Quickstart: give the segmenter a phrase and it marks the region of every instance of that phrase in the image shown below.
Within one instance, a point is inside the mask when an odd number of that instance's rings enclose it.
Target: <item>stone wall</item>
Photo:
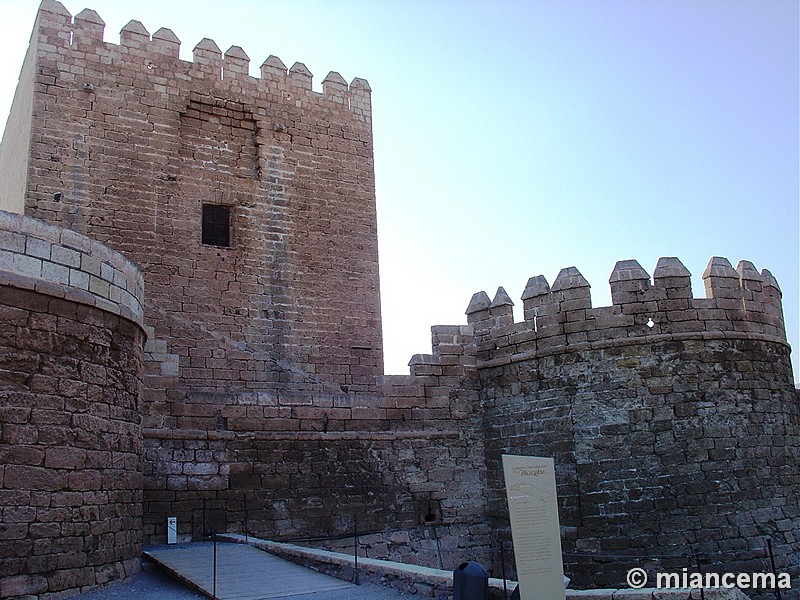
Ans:
[[[453,568],[468,558],[489,558],[490,535],[485,523],[486,501],[482,479],[484,459],[474,373],[475,354],[469,326],[433,327],[433,354],[413,358],[412,375],[382,377],[380,395],[317,395],[260,393],[228,399],[210,396],[187,404],[174,429],[145,430],[145,541],[164,542],[167,516],[177,516],[179,540],[199,539],[212,530],[248,533],[284,540],[301,538],[333,549],[352,544],[347,538],[357,526],[364,555]]]
[[[140,407],[144,333],[141,324],[142,279],[134,267],[120,255],[81,235],[0,210],[0,452],[0,595],[5,598],[38,594],[40,598],[105,582],[136,572],[141,542],[141,503],[142,493]]]
[[[392,430],[378,398],[382,353],[370,96],[369,83],[356,77],[349,85],[334,71],[324,77],[321,93],[312,90],[312,75],[301,62],[288,68],[274,55],[262,63],[259,77],[249,76],[249,57],[236,45],[223,54],[210,38],[196,44],[191,62],[179,60],[180,40],[167,28],[151,34],[136,20],[123,27],[118,44],[104,42],[102,17],[88,8],[74,17],[57,1],[45,0],[40,8],[26,63],[33,79],[31,141],[25,181],[24,214],[70,228],[118,250],[138,266],[147,282],[147,341],[142,419],[148,445],[159,450],[147,452],[145,503],[148,536],[163,535],[164,516],[194,514],[198,490],[217,501],[238,485],[242,461],[253,459],[244,441],[267,434],[285,438],[287,457],[307,441],[295,432],[377,431]],[[229,210],[229,246],[204,243],[201,233],[204,206]],[[271,501],[283,479],[273,463],[257,466],[275,481],[258,502]],[[308,490],[300,484],[292,493],[299,497]],[[281,517],[269,516],[262,523],[280,523]],[[186,455],[202,464],[186,467]],[[218,458],[213,467],[205,463],[208,455]],[[298,520],[291,531],[304,530]]]
[[[467,310],[468,325],[433,327],[432,354],[413,356],[408,376],[383,376],[370,93],[368,82],[329,73],[316,93],[306,66],[269,57],[252,78],[246,53],[234,45],[223,54],[210,38],[195,46],[191,63],[179,59],[180,40],[167,28],[151,34],[136,20],[123,27],[119,44],[103,42],[103,19],[88,8],[74,17],[56,0],[43,0],[0,159],[9,179],[8,207],[68,229],[2,213],[0,252],[3,328],[3,478],[5,555],[14,589],[36,593],[90,585],[131,570],[141,534],[148,543],[165,542],[167,516],[176,516],[181,541],[224,529],[341,548],[357,528],[365,555],[452,568],[467,558],[498,566],[498,543],[510,541],[499,459],[506,452],[555,457],[568,573],[579,586],[618,584],[630,561],[679,555],[681,568],[690,547],[719,567],[763,570],[763,554],[752,550],[770,536],[778,552],[778,566],[798,575],[800,427],[777,281],[744,260],[735,271],[725,259],[711,259],[705,275],[707,298],[693,298],[688,270],[675,258],[660,259],[652,278],[634,261],[620,261],[611,276],[612,306],[592,308],[589,284],[574,267],[562,271],[551,287],[542,276],[531,278],[522,296],[524,321],[515,324],[508,294],[476,294]],[[203,214],[226,220],[224,241],[203,238]]]
[[[269,57],[261,66],[259,78],[249,76],[249,57],[236,45],[223,54],[210,38],[196,44],[191,62],[179,60],[180,40],[167,28],[151,34],[136,20],[123,27],[118,44],[104,42],[102,17],[88,8],[74,17],[57,1],[44,0],[27,60],[35,65],[30,154],[26,183],[25,214],[79,231],[123,253],[140,268],[148,284],[147,319],[166,354],[178,360],[167,369],[170,379],[160,378],[163,364],[148,366],[147,399],[143,422],[149,427],[169,426],[171,412],[196,393],[236,394],[243,391],[284,390],[341,394],[355,391],[376,392],[375,378],[383,373],[370,98],[368,82],[356,77],[348,86],[338,73],[330,72],[322,82],[323,93],[312,90],[312,76],[301,62],[287,69],[277,57]],[[229,210],[229,246],[202,243],[201,226],[204,205]]]
[[[504,452],[555,457],[566,571],[577,587],[621,585],[628,569],[635,566],[686,568],[688,556],[697,551],[706,569],[737,572],[769,571],[763,546],[770,537],[777,551],[776,567],[797,577],[800,539],[800,418],[782,320],[778,285],[767,270],[759,274],[751,264],[742,260],[736,272],[725,259],[713,258],[704,275],[709,298],[692,298],[688,271],[675,259],[660,259],[652,281],[635,260],[618,263],[611,277],[613,307],[592,308],[588,284],[574,268],[562,270],[551,289],[541,276],[531,279],[523,295],[525,322],[513,323],[510,301],[502,288],[492,303],[484,293],[476,295],[467,312],[475,331],[486,444],[487,483],[492,492],[489,507],[493,528],[511,545],[500,457]]]

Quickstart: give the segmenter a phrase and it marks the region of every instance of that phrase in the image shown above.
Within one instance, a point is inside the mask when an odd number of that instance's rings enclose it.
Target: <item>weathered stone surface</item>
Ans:
[[[486,310],[491,306],[491,301],[485,291],[481,291],[474,294],[466,310],[466,314],[469,315]]]
[[[76,289],[44,268],[36,275],[17,260],[3,266],[0,279],[0,535],[0,595],[4,597],[42,597],[102,582],[97,575],[137,557],[140,550],[142,498],[140,403],[144,333],[141,327],[141,276],[130,263],[93,240],[26,217],[0,212],[0,230],[6,240],[18,235],[28,241],[23,245],[9,244],[9,252],[19,257],[36,256],[46,265],[66,257],[75,272],[93,271],[96,280],[107,284],[90,290]],[[127,306],[109,299],[105,291],[112,284],[130,296]]]
[[[800,486],[800,419],[780,310],[767,317],[776,299],[757,284],[766,279],[745,262],[741,279],[724,259],[715,259],[707,275],[737,284],[714,286],[727,292],[707,299],[685,298],[683,279],[688,279],[686,268],[661,269],[659,286],[623,289],[614,306],[591,309],[573,319],[563,302],[549,316],[483,331],[477,342],[478,374],[484,415],[489,511],[500,539],[510,539],[499,457],[504,453],[551,456],[556,459],[566,569],[577,587],[622,585],[629,562],[600,558],[604,556],[668,557],[688,552],[688,539],[711,570],[756,572],[763,537],[784,549],[779,561],[794,574],[800,543],[790,531],[800,526],[800,511],[794,499]],[[619,274],[612,286],[635,280]]]
[[[412,357],[410,376],[383,376],[369,83],[329,73],[321,94],[312,90],[312,75],[301,62],[288,69],[276,56],[263,62],[260,79],[249,77],[249,57],[235,45],[224,54],[210,38],[195,46],[193,62],[180,61],[178,37],[163,28],[152,35],[136,20],[123,28],[120,45],[103,42],[101,17],[86,10],[73,21],[61,4],[49,0],[42,5],[33,54],[21,74],[20,89],[34,99],[10,118],[13,143],[31,153],[0,153],[20,176],[0,190],[3,205],[68,229],[28,220],[24,230],[3,224],[23,222],[0,211],[0,505],[3,509],[1,570],[24,595],[103,583],[130,573],[140,541],[164,542],[167,516],[177,516],[180,540],[198,539],[213,530],[251,531],[278,538],[328,536],[327,547],[348,547],[343,537],[357,529],[366,555],[451,568],[473,558],[499,570],[497,543],[510,541],[498,464],[502,452],[542,454],[556,459],[568,572],[577,585],[618,585],[633,558],[686,556],[691,542],[710,567],[761,569],[747,547],[770,536],[779,550],[778,567],[798,572],[798,418],[776,280],[744,262],[737,273],[725,259],[713,259],[706,276],[709,298],[692,298],[689,273],[675,258],[660,258],[652,282],[636,261],[620,261],[611,276],[613,306],[592,308],[589,282],[573,267],[562,270],[551,288],[542,276],[531,279],[523,295],[524,323],[515,323],[510,299],[501,287],[493,303],[483,291],[470,301],[467,326],[433,327],[431,352]],[[204,204],[228,218],[226,242],[202,238]],[[146,273],[147,298],[141,274],[105,246],[117,249]],[[142,352],[144,314],[149,338]]]
[[[136,557],[140,551],[142,498],[140,417],[137,410],[142,368],[143,331],[139,328],[105,327],[106,320],[98,309],[90,308],[95,318],[82,322],[62,316],[53,321],[44,318],[48,305],[37,292],[0,285],[0,303],[11,301],[23,307],[8,311],[0,310],[0,355],[4,370],[0,370],[0,482],[2,513],[0,533],[5,549],[13,545],[24,552],[23,539],[36,546],[27,563],[18,563],[5,551],[0,558],[0,586],[7,597],[43,594],[102,582],[95,576],[105,568]],[[59,378],[46,375],[67,349],[77,369],[71,374],[64,370]],[[95,371],[104,373],[95,380],[73,381],[68,377]],[[44,325],[48,330],[49,344],[39,344],[38,327]],[[79,314],[79,304],[65,312],[68,301],[60,300],[60,313]],[[93,402],[82,407],[73,403],[76,396],[93,397]],[[91,420],[81,420],[80,411],[92,411]],[[115,460],[98,460],[98,454],[113,455]],[[36,494],[36,503],[31,503],[30,494]],[[43,544],[43,540],[54,540],[53,544]]]

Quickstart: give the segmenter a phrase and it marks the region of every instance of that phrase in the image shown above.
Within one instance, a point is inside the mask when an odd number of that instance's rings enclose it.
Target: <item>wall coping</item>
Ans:
[[[35,291],[42,294],[94,307],[119,316],[144,327],[144,283],[142,274],[127,258],[97,241],[71,230],[55,226],[30,217],[0,210],[0,285]]]

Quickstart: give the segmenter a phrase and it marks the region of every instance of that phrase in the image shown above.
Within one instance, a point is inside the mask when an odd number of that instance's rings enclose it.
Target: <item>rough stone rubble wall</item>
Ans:
[[[145,388],[142,415],[144,446],[144,533],[146,541],[163,542],[166,516],[178,516],[181,538],[201,537],[210,527],[290,538],[349,533],[358,514],[360,531],[394,530],[364,538],[366,553],[451,568],[466,558],[496,559],[490,526],[508,536],[498,465],[501,452],[539,453],[556,456],[566,548],[577,553],[668,551],[694,542],[703,552],[730,551],[767,533],[779,541],[780,560],[797,562],[797,416],[777,285],[771,275],[740,262],[738,273],[724,260],[713,260],[706,275],[709,298],[692,298],[688,273],[675,258],[660,261],[652,280],[635,261],[622,261],[611,276],[613,307],[592,308],[588,284],[576,269],[563,270],[551,288],[542,277],[532,278],[523,295],[524,323],[514,323],[508,294],[476,295],[468,310],[468,326],[433,328],[433,354],[413,357],[410,376],[380,378],[382,361],[369,85],[359,78],[348,84],[335,72],[324,78],[322,94],[312,91],[312,76],[300,62],[288,69],[274,56],[263,63],[259,79],[248,76],[249,57],[236,45],[223,54],[209,38],[195,46],[192,63],[178,59],[179,41],[168,28],[151,34],[135,20],[122,29],[119,45],[102,42],[104,23],[91,9],[72,17],[58,2],[44,0],[34,35],[34,89],[25,212],[90,236],[122,252],[142,269],[148,286]],[[19,268],[51,273],[59,285],[108,314],[126,298],[114,272],[52,258],[44,260],[31,245],[31,257],[5,259]],[[231,207],[233,247],[223,248],[200,244],[200,209],[206,203]],[[587,567],[571,562],[577,581],[600,583],[616,579],[618,568]],[[57,288],[33,288],[30,293],[47,295]]]
[[[575,268],[563,269],[551,288],[541,275],[530,280],[523,295],[525,322],[513,323],[510,300],[502,287],[492,302],[484,293],[474,295],[467,317],[475,331],[486,444],[486,462],[492,525],[510,549],[510,535],[500,461],[503,452],[555,457],[561,520],[567,573],[578,587],[620,585],[631,566],[681,569],[694,548],[710,570],[751,572],[769,570],[764,553],[764,538],[771,537],[777,553],[777,566],[796,577],[800,543],[800,418],[783,324],[778,284],[768,271],[759,272],[745,260],[734,270],[726,259],[712,258],[704,274],[708,298],[692,298],[689,272],[675,258],[660,260],[652,279],[635,261],[618,262],[610,280],[614,305],[592,309],[588,283]]]
[[[0,450],[0,588],[3,597],[47,597],[117,579],[137,571],[141,540],[142,489],[140,407],[144,334],[141,315],[142,279],[135,267],[122,256],[81,235],[22,216],[0,211]]]

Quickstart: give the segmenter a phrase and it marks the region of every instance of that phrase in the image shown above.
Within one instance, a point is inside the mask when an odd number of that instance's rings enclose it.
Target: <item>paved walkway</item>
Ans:
[[[192,587],[212,597],[215,590],[217,600],[267,600],[277,598],[287,598],[298,595],[312,595],[316,597],[330,593],[341,598],[348,598],[358,590],[358,586],[297,565],[247,545],[227,543],[216,543],[216,588],[214,580],[214,545],[210,543],[194,543],[185,545],[150,549],[144,553],[163,568]]]
[[[208,600],[206,596],[185,586],[163,573],[161,569],[153,564],[149,559],[143,563],[143,571],[123,581],[117,581],[91,592],[77,596],[72,600]],[[283,598],[280,600],[410,600],[411,596],[397,590],[371,584],[363,584],[355,589],[342,589],[305,594],[301,593]]]

